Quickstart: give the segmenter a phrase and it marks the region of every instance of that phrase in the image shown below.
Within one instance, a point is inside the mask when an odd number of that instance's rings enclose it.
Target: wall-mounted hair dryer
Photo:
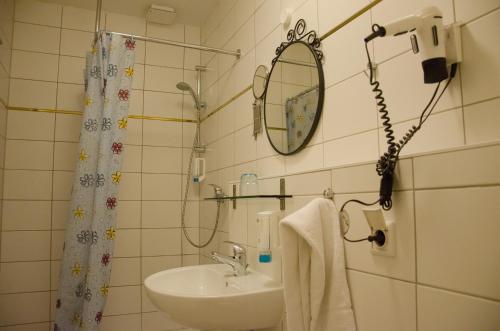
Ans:
[[[446,63],[446,35],[441,11],[435,7],[427,7],[418,14],[410,15],[391,22],[383,26],[375,24],[372,29],[374,31],[364,39],[366,43],[377,37],[394,36],[398,36],[410,33],[410,39],[412,48],[414,53],[420,55],[424,76],[424,82],[428,84],[440,82],[448,78],[448,73]]]

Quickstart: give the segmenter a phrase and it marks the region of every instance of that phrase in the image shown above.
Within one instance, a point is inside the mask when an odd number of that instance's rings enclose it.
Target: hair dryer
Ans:
[[[397,36],[410,33],[410,39],[412,48],[414,53],[420,55],[424,76],[424,82],[428,84],[439,82],[448,78],[448,74],[446,64],[446,43],[441,11],[435,7],[427,7],[418,14],[408,16],[394,21],[382,26],[375,24],[373,25],[371,34],[364,39],[366,43],[377,37],[393,36]]]

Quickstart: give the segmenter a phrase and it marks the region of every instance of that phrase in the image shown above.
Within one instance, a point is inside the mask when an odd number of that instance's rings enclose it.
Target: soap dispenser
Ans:
[[[259,259],[259,263],[269,263],[272,261],[271,246],[271,233],[270,228],[272,220],[277,218],[276,213],[272,211],[257,212],[257,246]]]

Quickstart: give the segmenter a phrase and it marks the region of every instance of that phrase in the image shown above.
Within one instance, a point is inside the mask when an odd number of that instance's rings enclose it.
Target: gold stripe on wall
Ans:
[[[272,130],[283,131],[287,131],[287,130],[286,128],[276,127],[267,127],[268,130]]]
[[[75,111],[55,109],[30,108],[24,107],[15,107],[9,106],[11,107],[5,107],[9,110],[20,111],[32,112],[49,113],[63,114],[81,116],[84,114],[80,111]],[[165,117],[146,116],[142,115],[129,115],[128,118],[135,119],[152,120],[170,122],[179,122],[196,123],[196,120]]]
[[[343,21],[320,37],[321,41],[327,38],[356,19],[383,1],[384,0],[374,0],[359,10]],[[235,95],[218,107],[211,112],[204,118],[203,117],[202,122],[231,103],[246,92],[252,88],[252,84]]]
[[[204,118],[203,117],[202,122],[207,119],[214,114],[224,108],[238,98],[251,89],[252,89],[253,85],[250,85],[248,86],[238,93],[222,104],[211,112]]]
[[[331,35],[350,23],[383,1],[384,0],[374,0],[367,5],[362,8],[346,19],[330,30],[321,36],[320,39],[321,41],[331,36]]]

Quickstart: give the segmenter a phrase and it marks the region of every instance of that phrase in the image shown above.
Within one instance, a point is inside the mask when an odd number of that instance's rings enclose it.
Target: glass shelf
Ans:
[[[291,198],[294,196],[292,195],[251,195],[247,196],[226,196],[222,198],[214,198],[216,197],[210,198],[204,198],[204,200],[219,200],[217,199],[228,200],[246,199],[259,198],[273,198],[278,199]]]

